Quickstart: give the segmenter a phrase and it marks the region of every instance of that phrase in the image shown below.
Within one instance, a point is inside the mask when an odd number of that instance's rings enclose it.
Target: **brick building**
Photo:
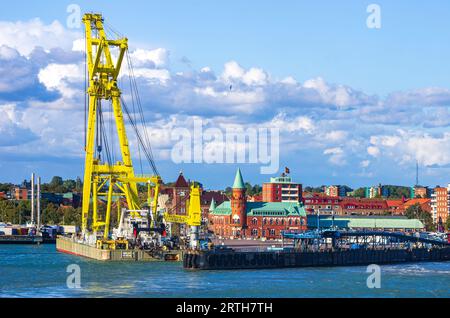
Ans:
[[[161,190],[161,194],[168,194],[168,199],[165,206],[166,210],[173,214],[186,215],[187,211],[187,203],[190,190],[189,184],[184,177],[182,171],[175,182],[172,186],[162,187]]]
[[[434,188],[431,197],[431,212],[434,224],[441,224],[439,223],[445,224],[449,214],[450,209],[449,208],[449,203],[450,197],[449,192],[450,184],[447,188],[438,186]]]
[[[208,217],[211,207],[215,207],[218,205],[222,204],[223,202],[228,200],[228,199],[225,193],[221,191],[216,191],[204,190],[201,192],[200,203],[201,203],[202,217],[204,221],[207,221]]]
[[[306,213],[301,202],[247,202],[246,190],[240,170],[238,168],[232,189],[231,201],[226,201],[216,207],[211,207],[211,211],[209,215],[209,229],[217,235],[223,237],[246,238],[259,238],[276,239],[281,238],[281,232],[286,230],[305,231],[307,227]]]
[[[382,199],[377,199],[355,198],[351,198],[342,198],[340,203],[341,209],[341,215],[383,215],[390,214],[390,210],[386,202],[386,200]]]
[[[429,196],[429,190],[427,187],[417,186],[416,186],[411,188],[411,198],[428,198]]]
[[[15,186],[13,194],[14,192],[13,198],[16,200],[30,200],[31,198],[31,190],[30,190],[27,188],[20,187],[16,187]]]
[[[316,214],[329,215],[334,214],[338,215],[341,214],[341,208],[340,204],[341,200],[338,196],[330,196],[318,193],[305,193],[303,199],[305,210],[308,214]]]
[[[270,182],[263,183],[262,192],[262,202],[302,202],[302,185],[298,183],[292,182],[291,177],[284,173],[279,177],[270,178]]]

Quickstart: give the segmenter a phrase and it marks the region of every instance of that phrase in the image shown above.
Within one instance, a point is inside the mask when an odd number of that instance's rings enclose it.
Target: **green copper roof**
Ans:
[[[230,201],[224,201],[224,202],[215,208],[211,213],[214,215],[231,215],[231,206]]]
[[[301,204],[297,203],[279,202],[246,202],[246,210],[247,216],[307,216],[304,208]],[[214,209],[211,213],[214,215],[231,215],[231,206],[230,201],[225,201]]]
[[[250,216],[307,216],[304,208],[301,204],[297,203],[289,202],[247,202],[246,209],[247,207],[247,215]]]
[[[245,188],[241,172],[239,168],[238,167],[233,185],[232,189],[245,189]]]
[[[216,209],[216,204],[214,198],[212,198],[210,206],[209,211],[214,211],[215,207]]]
[[[334,225],[340,228],[373,228],[396,229],[423,229],[424,227],[423,223],[417,219],[409,219],[401,217],[377,217],[379,216],[372,217],[356,216],[342,217],[336,216],[334,220]],[[331,227],[332,223],[332,216],[320,216],[320,227],[325,227],[323,228]],[[309,227],[317,227],[317,215],[308,215],[307,223]]]

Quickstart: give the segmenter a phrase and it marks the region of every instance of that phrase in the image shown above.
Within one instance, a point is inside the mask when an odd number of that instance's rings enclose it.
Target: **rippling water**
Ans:
[[[450,262],[389,265],[381,267],[381,289],[370,289],[365,285],[368,274],[365,267],[301,268],[293,269],[225,271],[201,271],[195,272],[183,270],[180,263],[103,263],[56,252],[54,245],[33,246],[29,245],[0,245],[0,297],[450,297]],[[66,270],[69,264],[79,264],[81,271],[81,289],[69,289],[66,284],[68,274]]]

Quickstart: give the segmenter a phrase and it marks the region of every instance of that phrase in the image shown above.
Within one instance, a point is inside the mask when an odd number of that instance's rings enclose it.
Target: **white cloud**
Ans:
[[[377,147],[373,146],[369,146],[368,148],[367,146],[367,153],[372,156],[374,157],[378,157],[380,154],[380,149]]]
[[[14,22],[4,21],[0,21],[0,45],[6,45],[19,51],[23,56],[29,56],[30,54],[37,45],[47,50],[54,48],[62,48],[70,51],[76,38],[80,38],[80,34],[77,32],[72,32],[65,29],[61,23],[57,21],[55,21],[50,24],[45,24],[38,18],[27,21],[20,21]]]
[[[329,141],[334,142],[340,141],[345,139],[348,135],[348,132],[341,130],[334,130],[325,134],[324,138]]]
[[[304,116],[298,116],[293,118],[289,118],[289,116],[285,113],[278,113],[268,124],[268,126],[277,128],[281,131],[294,132],[304,132],[310,134],[314,132],[315,126],[311,118]]]
[[[38,77],[40,82],[45,85],[46,88],[50,90],[57,90],[64,96],[69,98],[73,97],[77,94],[81,94],[79,90],[73,88],[73,84],[83,82],[84,80],[84,70],[82,65],[78,64],[53,64],[53,63],[40,70]]]
[[[137,49],[130,53],[130,57],[133,62],[134,66],[138,67],[148,65],[158,68],[164,67],[168,62],[169,54],[168,50],[162,48],[158,48],[153,50]]]
[[[243,68],[235,61],[229,61],[224,66],[224,70],[221,77],[226,82],[241,81],[245,84],[250,86],[255,85],[255,86],[259,85],[263,85],[267,84],[268,76],[266,72],[260,68],[256,68],[252,67],[247,71]]]
[[[370,160],[364,160],[360,162],[360,167],[365,168],[367,168],[370,164]]]
[[[332,148],[324,149],[323,154],[328,155],[330,155],[329,162],[334,165],[341,166],[345,165],[347,163],[346,162],[343,149],[339,147],[336,147]]]

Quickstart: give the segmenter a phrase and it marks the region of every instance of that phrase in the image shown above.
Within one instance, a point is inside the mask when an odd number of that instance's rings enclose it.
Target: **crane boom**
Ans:
[[[87,79],[88,83],[87,93],[89,97],[88,116],[85,153],[85,163],[82,210],[82,229],[84,233],[91,230],[95,233],[102,229],[104,239],[108,239],[110,230],[112,200],[118,200],[122,197],[126,198],[128,209],[133,210],[139,210],[140,206],[138,198],[138,192],[137,183],[147,183],[150,192],[150,188],[154,188],[153,214],[157,212],[157,198],[161,181],[160,176],[136,177],[134,172],[127,134],[126,132],[120,96],[121,92],[117,84],[119,74],[124,56],[128,48],[128,39],[124,38],[112,40],[107,38],[103,24],[103,19],[100,14],[88,13],[83,16],[83,22],[85,26],[86,48],[86,59],[88,75]],[[102,100],[110,102],[114,119],[120,150],[121,160],[115,163],[104,163],[100,155],[96,155],[96,150],[101,153],[101,147],[96,146],[96,137],[99,138],[97,128],[99,124],[99,112],[101,112]],[[98,199],[103,196],[106,203],[106,213],[102,220],[98,208]],[[111,52],[113,49],[118,50],[117,60],[114,62]]]

